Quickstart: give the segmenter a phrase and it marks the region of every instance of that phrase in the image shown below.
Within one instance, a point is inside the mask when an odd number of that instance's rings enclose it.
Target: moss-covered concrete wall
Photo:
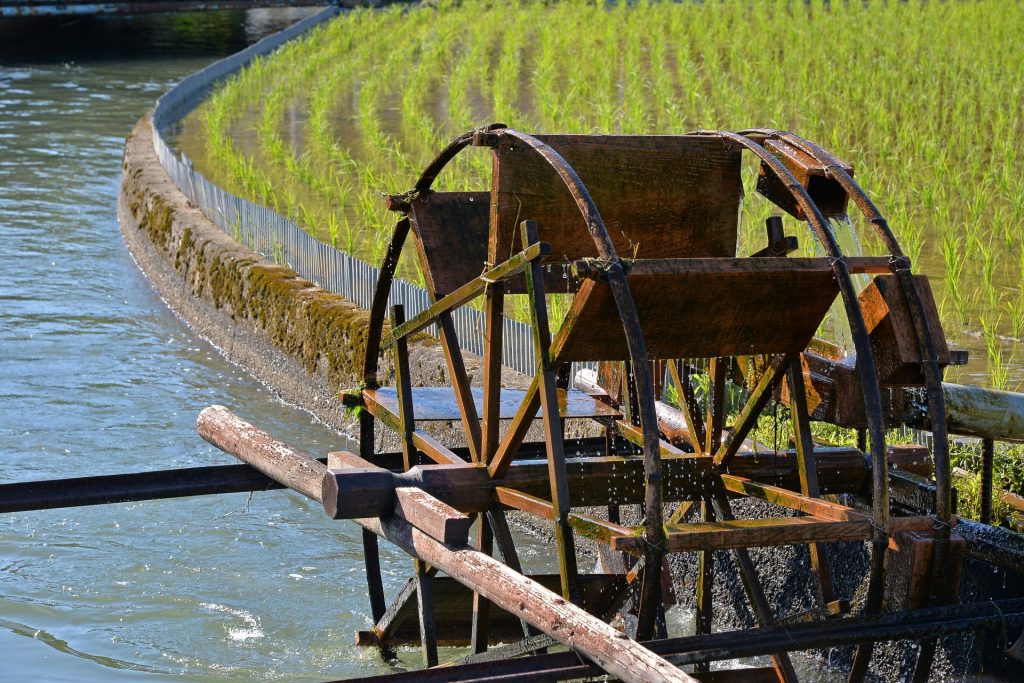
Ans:
[[[161,167],[153,147],[151,122],[148,116],[140,120],[126,141],[119,206],[122,233],[134,258],[168,304],[197,331],[289,401],[305,407],[332,426],[343,428],[347,423],[338,393],[359,383],[370,314],[336,294],[324,290],[299,277],[293,270],[274,264],[232,239],[191,205]],[[446,366],[437,341],[422,335],[411,342],[410,353],[414,379],[446,384]],[[466,361],[470,372],[479,376],[477,358]]]

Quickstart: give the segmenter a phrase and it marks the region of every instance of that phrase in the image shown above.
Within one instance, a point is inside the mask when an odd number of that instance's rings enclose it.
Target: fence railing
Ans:
[[[197,172],[187,158],[172,151],[162,134],[198,106],[216,84],[245,67],[257,56],[265,55],[337,14],[340,9],[332,7],[315,14],[282,31],[267,37],[246,49],[219,61],[187,77],[158,100],[153,115],[153,144],[161,164],[176,185],[203,214],[235,239],[277,263],[290,267],[302,277],[365,308],[370,307],[379,273],[378,268],[318,240],[285,216],[227,192]],[[505,317],[503,328],[503,364],[525,374],[534,374],[536,367],[531,326]],[[452,313],[460,349],[480,355],[484,352],[484,318],[482,312],[462,306]],[[389,305],[403,305],[409,318],[426,309],[431,302],[427,290],[397,278],[392,285]],[[427,331],[437,335],[436,326]]]

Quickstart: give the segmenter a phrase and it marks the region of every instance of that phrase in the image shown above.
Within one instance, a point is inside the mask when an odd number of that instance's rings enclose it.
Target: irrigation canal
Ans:
[[[344,446],[344,438],[313,422],[308,415],[283,404],[196,336],[166,308],[131,261],[116,225],[116,200],[124,136],[160,93],[177,79],[295,19],[294,10],[95,19],[47,32],[47,41],[0,42],[0,328],[0,481],[6,482],[228,462],[194,433],[195,414],[208,403],[224,403],[315,453]],[[368,626],[358,527],[328,522],[321,511],[294,495],[280,492],[248,498],[242,494],[0,516],[0,679],[5,680],[260,680],[324,680],[388,670],[372,652],[352,649],[353,631]],[[403,558],[387,574],[399,583],[409,563]]]
[[[0,483],[224,463],[228,458],[195,435],[195,416],[206,404],[223,403],[287,440],[319,455],[348,445],[345,438],[316,423],[227,362],[167,309],[129,258],[116,221],[116,201],[124,136],[160,94],[178,79],[298,18],[296,10],[257,10],[246,12],[110,17],[43,26],[47,40],[13,40],[22,30],[0,22],[0,277]],[[358,526],[327,521],[320,509],[294,493],[278,492],[248,496],[242,494],[14,514],[0,517],[0,680],[327,680],[395,670],[372,651],[351,647],[355,630],[369,627]],[[384,549],[385,578],[393,595],[409,573],[408,557]],[[528,566],[547,562],[547,547],[519,543]],[[399,666],[418,667],[419,652],[399,653]],[[676,629],[687,629],[687,614],[669,614]],[[823,672],[808,677],[824,682],[834,677]],[[803,660],[803,675],[820,666]]]

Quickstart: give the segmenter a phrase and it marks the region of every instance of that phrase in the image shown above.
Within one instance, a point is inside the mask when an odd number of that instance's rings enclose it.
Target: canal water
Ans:
[[[222,463],[232,460],[195,436],[194,418],[204,406],[219,402],[309,451],[322,455],[349,442],[284,402],[229,363],[171,313],[133,263],[118,232],[116,202],[124,138],[138,118],[179,78],[299,18],[295,11],[180,14],[0,27],[0,354],[0,483]],[[327,521],[320,509],[285,491],[77,508],[0,516],[0,680],[298,680],[321,681],[389,670],[372,651],[352,648],[354,631],[369,626],[357,526]],[[409,562],[392,553],[384,558],[388,581],[394,588],[406,576]]]

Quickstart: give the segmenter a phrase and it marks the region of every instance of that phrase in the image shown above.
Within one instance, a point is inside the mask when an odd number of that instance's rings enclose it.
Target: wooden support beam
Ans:
[[[393,326],[391,333],[382,339],[381,348],[388,348],[399,339],[415,333],[429,326],[442,316],[461,306],[482,293],[493,283],[516,275],[525,269],[532,263],[537,263],[552,252],[550,245],[542,242],[536,242],[511,258],[435,302],[426,310],[406,322]]]
[[[679,552],[803,544],[828,541],[869,540],[873,531],[870,521],[839,521],[803,516],[678,524],[666,526],[666,552]],[[611,548],[616,551],[636,553],[642,551],[643,541],[632,534],[611,537]]]
[[[396,498],[394,514],[408,521],[419,529],[442,542],[451,545],[459,545],[467,543],[472,519],[422,490],[414,487],[397,487],[395,490]]]
[[[528,302],[533,332],[534,351],[537,362],[538,391],[541,402],[544,435],[547,446],[547,458],[551,500],[557,515],[555,519],[555,540],[559,556],[559,563],[563,579],[562,592],[565,599],[578,603],[581,598],[576,587],[577,563],[573,532],[568,520],[570,500],[565,461],[563,428],[559,410],[556,379],[557,369],[552,363],[549,353],[551,342],[542,270],[539,261],[532,261],[525,270]],[[523,250],[527,250],[538,243],[537,223],[527,220],[521,224]]]
[[[521,404],[510,424],[488,468],[493,478],[502,478],[512,463],[521,445],[541,403],[539,392],[539,378],[535,375],[523,398]]]
[[[681,671],[597,618],[495,560],[468,548],[450,548],[423,534],[402,520],[394,518],[388,520],[370,519],[357,521],[402,549],[437,567],[507,611],[520,614],[530,623],[586,657],[608,672],[624,681],[639,683],[658,681],[694,681],[693,677]]]
[[[489,627],[490,603],[480,593],[474,593],[472,607],[471,641],[470,648],[475,655],[486,651],[489,643]],[[477,527],[476,550],[491,557],[493,550],[493,534],[486,515],[481,513],[477,515]]]
[[[791,358],[787,368],[787,381],[790,389],[791,401],[790,412],[796,438],[796,448],[801,494],[815,498],[821,496],[817,476],[817,469],[814,462],[814,446],[812,438],[801,364],[798,358]],[[813,543],[808,546],[813,572],[817,578],[823,606],[833,602],[836,598],[833,585],[826,546],[822,543]]]
[[[711,634],[713,626],[713,608],[714,562],[713,551],[705,549],[698,552],[696,599],[695,635]],[[714,511],[709,498],[700,502],[700,522],[707,523],[714,521]],[[695,672],[706,672],[710,670],[708,663],[698,663],[695,667]]]
[[[651,650],[680,666],[698,663],[761,656],[783,649],[792,651],[818,649],[874,641],[892,641],[918,638],[929,633],[948,635],[975,630],[996,635],[1024,624],[1024,600],[1019,599],[922,609],[914,612],[844,618],[823,623],[796,624],[766,628],[727,631],[706,635],[671,638],[647,643]],[[544,681],[585,679],[598,674],[600,670],[593,665],[581,662],[574,652],[565,652],[538,656],[441,668],[426,672],[399,672],[357,679],[361,683],[446,683]],[[728,672],[740,676],[752,669],[740,669]],[[703,674],[696,673],[695,680],[706,680]]]
[[[467,546],[445,545],[397,516],[355,520],[364,528],[386,539],[408,554],[446,573],[503,609],[520,615],[530,623],[586,657],[611,674],[631,683],[654,681],[693,682],[693,678],[597,618],[494,559]],[[218,447],[259,468],[263,467],[278,472],[291,483],[288,487],[322,503],[320,489],[327,471],[326,466],[310,456],[274,438],[221,407],[219,411],[208,407],[200,417],[202,423],[218,422],[213,428],[205,429],[204,437]]]
[[[669,258],[621,259],[624,271],[631,276],[671,275],[699,273],[716,274],[725,273],[776,272],[803,270],[831,272],[828,259],[809,257],[763,256],[755,253],[756,261],[749,257]],[[888,257],[845,257],[850,273],[892,274],[892,266]],[[592,258],[573,261],[570,266],[575,278],[605,280],[605,272]]]
[[[705,422],[706,427],[705,442],[703,452],[716,454],[715,463],[722,464],[726,461],[717,454],[722,442],[722,434],[724,430],[726,417],[724,404],[725,398],[726,376],[731,362],[730,358],[716,357],[710,359],[708,371],[711,379],[710,394]]]
[[[439,317],[440,340],[443,348],[451,382],[454,389],[468,448],[473,462],[480,462],[481,439],[480,424],[469,378],[467,373],[454,324],[450,314],[444,313]]]
[[[684,361],[670,361],[668,364],[670,376],[675,386],[682,405],[681,413],[684,419],[688,432],[688,440],[697,452],[703,454],[706,440],[704,421],[698,405],[694,389],[690,381],[691,375],[691,367]],[[659,423],[661,417],[659,413]]]
[[[489,464],[497,452],[500,432],[499,407],[501,388],[501,378],[503,338],[504,283],[495,281],[486,291],[485,318],[485,326],[484,380],[483,385],[484,403],[482,413],[482,463]]]
[[[715,464],[726,467],[742,446],[743,441],[750,432],[784,374],[791,359],[790,354],[781,354],[774,357],[756,385],[736,419],[733,428],[722,442],[707,451],[714,454]]]
[[[819,499],[811,498],[795,492],[764,484],[731,474],[722,474],[721,480],[725,490],[731,492],[753,497],[812,516],[838,521],[859,521],[870,520],[870,516],[855,511],[845,506]]]
[[[438,666],[437,638],[434,616],[433,594],[431,583],[431,568],[422,560],[414,559],[418,616],[421,640],[421,651],[425,668]]]
[[[399,337],[395,346],[395,370],[399,409],[401,444],[403,455],[403,469],[407,471],[418,463],[417,452],[412,439],[412,434],[415,430],[415,419],[413,403],[407,340],[403,337]],[[405,320],[404,306],[396,305],[392,307],[391,317],[392,327],[399,327]]]

